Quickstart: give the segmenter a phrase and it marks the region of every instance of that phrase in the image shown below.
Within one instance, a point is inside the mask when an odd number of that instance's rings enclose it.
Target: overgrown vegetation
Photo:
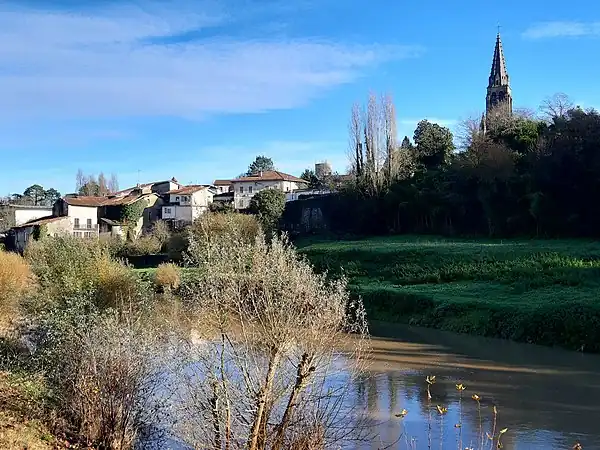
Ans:
[[[328,270],[334,276],[343,274],[348,277],[350,291],[363,297],[370,318],[408,323],[455,331],[547,345],[559,345],[570,349],[600,352],[600,307],[597,301],[597,293],[600,288],[600,246],[592,241],[508,240],[473,240],[408,236],[372,238],[355,241],[300,242],[301,250],[320,270]]]
[[[6,328],[18,315],[19,303],[25,295],[32,292],[33,287],[35,280],[32,271],[24,259],[20,256],[16,254],[6,252],[0,249],[0,331]]]
[[[279,221],[285,208],[286,198],[284,192],[278,189],[264,189],[252,196],[249,209],[251,213],[257,215],[263,229],[268,236],[278,229]]]
[[[400,145],[395,140],[395,116],[393,104],[389,97],[379,101],[373,95],[365,108],[358,105],[354,108],[350,121],[351,163],[354,180],[334,201],[328,200],[319,205],[332,230],[339,233],[352,233],[365,235],[406,233],[456,235],[552,237],[590,237],[599,235],[600,218],[589,205],[600,193],[600,154],[597,150],[600,140],[600,114],[593,109],[585,110],[574,106],[563,96],[559,95],[547,101],[540,117],[518,111],[509,116],[493,111],[489,115],[485,134],[480,128],[480,118],[464,122],[458,138],[459,148],[455,149],[450,129],[424,120],[417,125],[412,142],[407,136]],[[292,223],[300,220],[297,216],[285,218]]]

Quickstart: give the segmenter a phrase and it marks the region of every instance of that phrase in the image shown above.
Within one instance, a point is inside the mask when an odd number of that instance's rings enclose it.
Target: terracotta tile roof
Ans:
[[[245,176],[234,179],[233,182],[261,181],[287,181],[301,183],[307,183],[306,180],[278,171],[266,171],[259,173],[248,176]]]
[[[154,185],[157,185],[169,183],[174,183],[182,187],[181,182],[180,184],[174,176],[172,179],[168,180],[151,182],[142,184],[115,192],[113,195],[118,195],[116,196],[127,194],[134,190],[138,189],[142,189],[150,187]]]
[[[155,194],[139,194],[140,195],[114,196],[104,196],[98,197],[88,196],[66,197],[63,199],[68,205],[75,206],[91,207],[114,206],[125,205],[130,204],[144,197],[151,195],[157,195]]]
[[[61,220],[67,219],[67,217],[61,216],[62,217],[46,216],[48,217],[39,218],[23,224],[13,227],[13,228],[17,229],[22,228],[26,228],[32,226],[41,225]]]
[[[73,206],[94,207],[98,207],[103,205],[107,198],[101,196],[97,197],[93,196],[78,196],[74,197],[64,197],[63,200],[69,205]]]
[[[202,185],[192,185],[188,186],[185,186],[179,189],[173,190],[166,193],[168,194],[178,194],[187,195],[192,194],[206,188],[208,186]]]
[[[215,180],[213,183],[213,185],[218,186],[228,186],[232,184],[232,181],[230,180]]]

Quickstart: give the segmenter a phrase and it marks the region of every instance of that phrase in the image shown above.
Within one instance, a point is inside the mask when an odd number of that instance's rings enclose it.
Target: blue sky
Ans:
[[[318,161],[328,160],[338,172],[346,171],[347,127],[352,102],[365,101],[370,90],[392,94],[397,108],[399,134],[412,136],[416,122],[424,117],[454,129],[459,121],[482,113],[497,27],[499,23],[516,107],[536,108],[546,96],[563,91],[584,108],[600,104],[597,76],[600,71],[600,2],[585,0],[572,3],[549,0],[506,1],[493,3],[476,0],[403,2],[388,0],[198,0],[114,2],[100,1],[9,1],[0,3],[0,148],[1,158],[0,195],[17,192],[34,183],[71,193],[77,171],[116,173],[123,188],[140,182],[176,177],[183,183],[204,183],[241,174],[257,153],[271,156],[280,170],[296,174]]]

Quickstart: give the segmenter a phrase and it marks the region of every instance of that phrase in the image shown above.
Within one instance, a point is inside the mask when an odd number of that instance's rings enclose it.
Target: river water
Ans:
[[[496,430],[509,428],[502,438],[503,448],[508,450],[571,449],[578,441],[584,450],[600,449],[600,355],[593,355],[501,340],[482,338],[402,325],[373,322],[371,326],[371,357],[366,373],[353,382],[348,399],[350,410],[366,416],[366,426],[371,436],[368,441],[357,442],[348,448],[355,450],[396,449],[493,449],[492,442],[484,438],[483,446],[479,436],[492,431],[493,406],[498,409]],[[432,402],[428,408],[426,376],[436,376],[436,382],[431,387]],[[188,448],[173,441],[164,448],[181,449]],[[466,386],[461,398],[456,386],[459,382]],[[442,421],[436,405],[447,409]],[[480,397],[480,407],[471,397],[474,393]],[[408,411],[404,418],[396,417],[404,408]],[[454,427],[461,421],[462,428]]]
[[[365,409],[379,437],[360,448],[410,448],[411,438],[416,439],[418,449],[429,447],[429,438],[433,448],[453,449],[458,449],[459,395],[455,385],[462,382],[466,388],[462,399],[463,447],[481,448],[477,402],[470,397],[475,393],[481,397],[481,413],[484,433],[492,428],[493,404],[497,407],[497,429],[509,428],[502,438],[503,449],[571,449],[578,441],[585,450],[600,449],[600,356],[567,351],[501,340],[481,338],[421,328],[374,322],[371,327],[372,339],[372,359],[367,376],[356,382],[356,407]],[[428,421],[429,413],[425,378],[429,375],[436,375],[436,382],[431,388],[432,399],[431,432]],[[437,404],[448,409],[441,423]],[[394,416],[403,409],[409,411],[403,420]],[[485,448],[490,448],[491,441],[485,441]]]

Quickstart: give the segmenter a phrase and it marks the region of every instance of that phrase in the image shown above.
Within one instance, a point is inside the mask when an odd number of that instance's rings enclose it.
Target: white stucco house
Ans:
[[[216,180],[212,183],[218,193],[216,194],[222,194],[229,193],[232,189],[232,181],[230,180]]]
[[[0,230],[7,229],[13,226],[18,226],[42,218],[52,215],[52,206],[20,205],[8,204],[0,206],[6,213],[0,220]],[[5,223],[2,223],[1,220],[5,220]]]
[[[239,210],[246,209],[250,206],[250,199],[258,192],[265,189],[279,189],[285,193],[289,194],[301,189],[307,188],[308,184],[306,180],[278,171],[264,171],[248,176],[244,176],[231,180],[233,186],[234,196],[234,208]]]
[[[174,226],[178,226],[190,224],[208,210],[214,196],[217,192],[214,187],[207,185],[191,185],[176,189],[168,192],[169,199],[167,204],[163,205],[162,210],[162,220],[169,222]]]

